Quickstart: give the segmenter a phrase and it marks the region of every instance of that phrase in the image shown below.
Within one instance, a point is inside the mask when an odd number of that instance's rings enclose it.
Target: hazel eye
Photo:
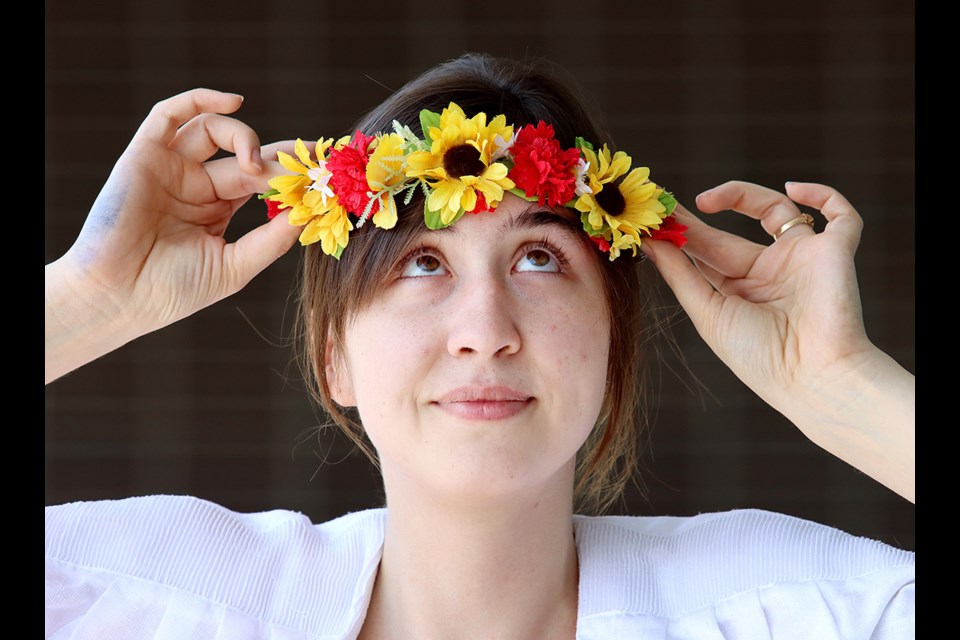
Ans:
[[[524,253],[516,265],[516,271],[528,271],[555,272],[560,272],[560,265],[557,259],[549,252],[541,248],[532,248]]]
[[[437,256],[427,253],[422,253],[409,260],[404,267],[402,273],[402,277],[420,277],[442,275],[446,273],[441,261]]]

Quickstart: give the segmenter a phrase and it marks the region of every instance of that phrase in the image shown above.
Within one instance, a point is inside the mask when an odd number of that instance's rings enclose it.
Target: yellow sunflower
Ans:
[[[514,182],[507,177],[508,169],[504,164],[492,161],[512,137],[513,127],[506,124],[505,116],[500,115],[488,124],[485,113],[479,113],[468,120],[460,107],[452,102],[439,116],[439,126],[429,128],[426,134],[432,142],[430,150],[417,151],[408,156],[406,176],[418,177],[432,187],[427,206],[431,210],[440,212],[440,221],[445,227],[466,211],[472,210],[477,206],[478,194],[482,195],[488,207],[493,208],[502,200],[504,191],[515,187]]]
[[[592,193],[583,193],[574,206],[584,214],[582,218],[585,226],[592,228],[593,235],[601,235],[610,242],[610,260],[618,258],[621,250],[630,248],[635,256],[641,241],[641,231],[649,233],[650,228],[657,228],[666,214],[666,207],[658,200],[663,190],[649,180],[649,168],[641,167],[630,170],[632,159],[621,151],[612,156],[606,143],[598,154],[586,146],[581,150],[588,164],[588,183]],[[625,179],[617,180],[626,174]]]

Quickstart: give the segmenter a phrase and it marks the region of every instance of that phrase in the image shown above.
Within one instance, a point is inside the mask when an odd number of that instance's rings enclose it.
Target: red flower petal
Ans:
[[[604,253],[609,253],[610,245],[606,240],[601,237],[592,236],[588,236],[597,246],[600,251]]]
[[[289,207],[282,207],[280,203],[270,199],[265,199],[267,207],[267,214],[268,220],[271,220],[283,211],[289,209]]]
[[[369,188],[366,177],[366,167],[371,153],[367,150],[376,137],[364,135],[359,129],[348,144],[341,149],[331,150],[326,165],[327,169],[332,173],[329,183],[339,202],[351,213],[359,217],[365,209],[370,199],[367,195]],[[371,216],[379,210],[379,203],[375,202],[370,211]]]
[[[664,240],[672,243],[680,249],[687,243],[688,239],[684,234],[688,227],[678,222],[673,214],[663,219],[659,229],[650,229],[651,238],[657,240]]]
[[[575,167],[581,155],[577,148],[562,150],[559,143],[554,137],[554,128],[541,120],[536,127],[527,124],[520,130],[510,152],[515,164],[508,176],[519,188],[523,189],[528,198],[536,196],[540,205],[560,206],[574,198],[576,185]]]
[[[473,209],[466,211],[466,213],[477,214],[481,212],[486,211],[488,207],[486,203],[484,194],[480,191],[476,191],[477,197],[476,203]]]

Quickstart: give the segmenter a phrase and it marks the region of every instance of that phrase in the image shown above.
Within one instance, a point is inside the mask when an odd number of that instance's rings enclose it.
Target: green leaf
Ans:
[[[666,210],[664,217],[671,215],[677,205],[677,201],[671,193],[664,191],[658,198],[661,203],[665,206]]]
[[[586,148],[592,151],[595,151],[594,145],[580,136],[577,136],[575,140],[575,147],[579,149]]]
[[[518,187],[513,187],[515,188],[508,189],[509,192],[527,201],[532,202],[538,202],[538,199],[536,195],[529,197],[526,194],[526,192]]]
[[[270,190],[258,195],[258,199],[263,200],[269,197],[280,193],[278,189],[272,189]]]
[[[339,261],[342,255],[345,248],[346,247],[340,246],[338,245],[336,252],[333,255],[334,258]]]
[[[430,127],[439,127],[440,119],[440,115],[423,108],[420,113],[420,120],[422,132],[425,140],[432,143],[433,140],[429,133]]]
[[[430,210],[428,204],[428,198],[424,198],[424,215],[425,225],[430,229],[435,230],[444,228],[449,225],[443,224],[439,210]]]
[[[581,212],[581,220],[583,227],[584,231],[591,236],[602,236],[602,229],[599,233],[589,222],[589,212]]]

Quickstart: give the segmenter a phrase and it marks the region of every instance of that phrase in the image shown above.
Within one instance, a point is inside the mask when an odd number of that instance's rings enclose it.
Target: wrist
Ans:
[[[113,297],[98,288],[91,278],[85,277],[68,254],[56,261],[45,266],[45,384],[50,382],[115,349],[135,338],[136,333],[124,310]]]
[[[815,381],[804,395],[803,417],[795,422],[812,441],[908,499],[914,502],[915,440],[915,376],[907,371],[888,355],[872,345],[847,362],[841,371],[833,371]]]

